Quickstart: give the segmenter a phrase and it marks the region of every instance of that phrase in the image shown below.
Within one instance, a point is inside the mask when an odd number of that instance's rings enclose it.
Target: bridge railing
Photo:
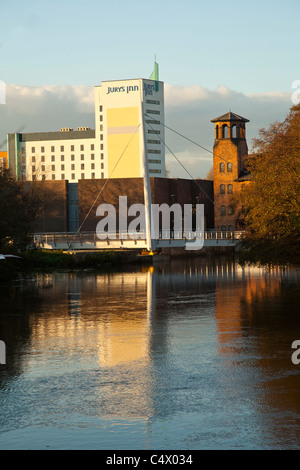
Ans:
[[[87,243],[96,245],[97,242],[108,240],[118,240],[121,241],[130,239],[134,240],[138,239],[142,240],[146,240],[146,232],[130,233],[124,232],[115,234],[113,233],[104,232],[100,234],[100,238],[96,232],[78,232],[74,233],[70,232],[54,232],[50,233],[34,233],[34,244],[42,246],[46,244],[57,246],[58,245],[62,245],[72,246],[74,243],[82,245]],[[154,239],[159,240],[191,240],[195,238],[195,232],[185,232],[169,230],[160,230],[152,234]],[[244,231],[204,231],[203,236],[204,240],[240,240],[243,236]]]

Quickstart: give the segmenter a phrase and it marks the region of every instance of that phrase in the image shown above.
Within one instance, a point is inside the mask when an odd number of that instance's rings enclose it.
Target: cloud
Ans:
[[[165,84],[165,122],[168,127],[165,131],[165,142],[169,149],[166,149],[166,161],[170,177],[191,178],[184,168],[195,177],[205,177],[212,164],[212,154],[214,139],[214,126],[211,120],[220,115],[224,114],[230,110],[251,120],[247,125],[247,143],[250,151],[252,138],[256,137],[260,128],[269,126],[271,122],[284,119],[292,106],[291,97],[292,93],[275,92],[258,94],[248,94],[232,90],[222,84],[216,90],[211,90],[198,85],[189,86]],[[31,87],[10,84],[6,86],[6,104],[0,105],[0,149],[6,149],[6,133],[23,132],[56,131],[63,127],[70,127],[75,128],[82,126],[95,127],[94,116],[94,87],[86,86],[66,86],[46,85],[42,87]],[[178,135],[174,131],[183,135]]]

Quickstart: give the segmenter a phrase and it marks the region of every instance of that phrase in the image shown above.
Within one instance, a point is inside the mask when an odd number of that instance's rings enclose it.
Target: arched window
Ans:
[[[229,162],[227,164],[227,172],[232,172],[232,164],[233,163]]]
[[[233,225],[229,225],[228,228],[228,230],[232,232],[233,230],[234,232],[234,226]]]
[[[222,127],[222,138],[228,138],[228,127],[225,123]]]
[[[225,184],[221,184],[220,187],[220,194],[225,194]]]
[[[233,188],[232,184],[228,184],[227,187],[227,194],[232,194],[233,192]]]
[[[225,206],[221,206],[220,214],[221,216],[225,216],[226,214],[226,207]]]
[[[219,139],[219,127],[220,126],[216,125],[215,132],[215,139]]]
[[[228,208],[228,215],[233,215],[234,211],[233,212],[233,208],[234,207],[230,206]]]
[[[224,225],[221,226],[221,231],[226,231],[226,226]]]
[[[231,129],[231,136],[232,138],[236,138],[237,136],[237,130],[236,125],[233,125]]]
[[[220,162],[219,169],[220,173],[224,173],[225,171],[225,164],[223,161],[221,164]]]

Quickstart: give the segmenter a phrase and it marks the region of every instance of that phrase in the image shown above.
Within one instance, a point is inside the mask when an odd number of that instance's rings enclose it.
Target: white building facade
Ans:
[[[18,180],[67,180],[71,183],[76,183],[80,179],[142,177],[144,173],[144,150],[146,154],[149,176],[165,177],[164,122],[164,83],[158,80],[134,79],[132,80],[110,81],[102,82],[101,86],[95,86],[95,130],[84,127],[74,130],[70,128],[64,128],[57,132],[45,132],[8,134],[7,139],[8,162],[11,173]]]

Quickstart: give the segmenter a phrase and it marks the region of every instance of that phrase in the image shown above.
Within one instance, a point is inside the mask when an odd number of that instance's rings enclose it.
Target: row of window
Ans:
[[[34,163],[36,162],[36,158],[37,157],[33,156],[31,158],[32,163]],[[85,159],[85,155],[81,153],[80,157],[81,161]],[[65,161],[65,156],[61,154],[60,159],[61,161]],[[91,154],[90,157],[91,160],[95,160],[95,154]],[[71,161],[75,161],[75,156],[73,153],[71,156]],[[45,162],[45,157],[43,154],[41,157],[41,162]],[[54,162],[55,160],[55,155],[51,155],[51,161]],[[104,157],[104,154],[101,153],[101,159],[105,158]]]
[[[225,171],[225,164],[223,161],[221,164],[220,162],[219,169],[220,173],[224,173]],[[227,165],[227,172],[232,172],[232,169],[233,167],[231,162],[228,162]]]
[[[232,206],[230,206],[226,208],[226,206],[221,206],[220,211],[220,215],[222,216],[226,216],[226,211],[227,213],[227,215],[233,215],[234,211]]]
[[[65,151],[65,146],[63,145],[60,146],[60,151],[63,152]],[[40,152],[43,153],[45,152],[45,147],[43,146],[41,146]],[[32,147],[31,149],[31,153],[36,153],[36,151],[35,147]],[[84,151],[84,146],[82,143],[80,146],[80,151]],[[94,151],[94,144],[90,144],[90,150]],[[71,151],[75,151],[75,146],[73,145],[71,145],[70,148]],[[51,152],[55,152],[55,146],[51,146]]]
[[[227,187],[227,194],[232,194],[233,192],[233,186],[232,184],[228,184]],[[226,188],[225,184],[221,184],[220,187],[220,194],[225,194],[226,190]]]
[[[234,231],[234,226],[232,225],[228,225],[228,230],[229,232]],[[227,231],[227,227],[226,225],[222,225],[221,227],[221,231]]]
[[[71,174],[71,180],[75,180],[76,179],[76,175],[75,174]],[[81,175],[81,179],[85,179],[86,177],[86,176],[83,172]],[[95,179],[95,173],[91,173],[91,179]],[[61,180],[65,180],[65,174],[61,174]],[[33,181],[36,181],[37,179],[36,175],[33,175],[32,178]],[[54,180],[56,180],[56,176],[54,175],[52,175],[51,179]],[[46,180],[46,176],[44,175],[42,175],[42,180]],[[102,171],[101,176],[101,178],[104,178],[104,174]]]
[[[45,173],[46,169],[45,165],[42,165],[41,167],[41,171]],[[35,173],[36,171],[36,165],[32,166],[32,173]],[[71,164],[71,171],[75,171],[75,164]],[[64,171],[65,170],[65,166],[63,163],[60,168],[60,170]],[[51,171],[54,172],[55,170],[55,165],[51,165]],[[91,163],[91,169],[95,169],[95,163]],[[84,170],[85,168],[85,164],[81,164],[81,170]],[[104,169],[104,165],[105,164],[101,163],[101,169]]]

